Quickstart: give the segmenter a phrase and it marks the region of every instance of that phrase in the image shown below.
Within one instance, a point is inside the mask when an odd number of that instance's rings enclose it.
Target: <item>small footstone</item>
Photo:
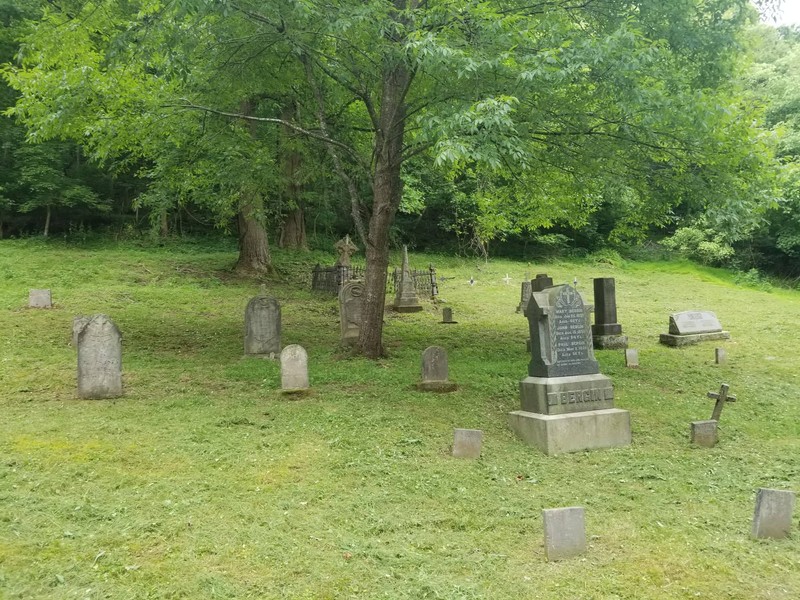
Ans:
[[[711,447],[715,446],[718,440],[717,428],[718,422],[715,420],[704,420],[702,421],[695,421],[691,423],[691,432],[690,439],[692,443],[702,447]]]
[[[721,348],[715,348],[715,364],[721,364],[725,362],[727,357],[725,349]]]
[[[551,561],[569,558],[583,553],[586,549],[586,539],[584,511],[584,507],[570,507],[566,508],[548,509],[543,510],[545,553],[547,560]]]
[[[442,310],[442,319],[441,323],[446,324],[453,324],[457,323],[453,320],[452,308],[448,307],[444,307]]]
[[[453,457],[460,458],[479,458],[481,453],[482,443],[482,431],[469,429],[454,429],[454,440],[452,452]]]
[[[31,289],[29,292],[29,308],[52,308],[51,289]]]
[[[638,349],[625,349],[625,359],[626,367],[631,368],[639,368]]]
[[[769,538],[780,539],[788,537],[796,498],[794,492],[774,489],[760,488],[757,494],[752,531],[753,538]]]

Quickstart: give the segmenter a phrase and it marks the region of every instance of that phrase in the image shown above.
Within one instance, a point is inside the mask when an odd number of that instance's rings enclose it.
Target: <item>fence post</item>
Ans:
[[[436,272],[431,262],[429,265],[429,271],[431,287],[431,298],[435,299],[438,294],[438,285],[436,279]]]

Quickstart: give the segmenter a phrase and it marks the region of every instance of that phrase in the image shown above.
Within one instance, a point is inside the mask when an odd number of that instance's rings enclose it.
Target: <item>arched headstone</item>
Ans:
[[[85,320],[77,335],[78,357],[77,380],[79,397],[94,399],[119,397],[123,394],[122,383],[122,356],[121,335],[118,328],[108,316],[100,314],[92,316]]]
[[[280,354],[281,378],[281,386],[283,391],[291,391],[304,390],[309,388],[308,366],[308,358],[306,350],[301,346],[296,344],[292,344],[285,347]]]
[[[260,294],[249,301],[245,313],[245,338],[244,342],[245,354],[250,355],[267,355],[280,353],[281,347],[281,311],[279,303],[275,298]]]

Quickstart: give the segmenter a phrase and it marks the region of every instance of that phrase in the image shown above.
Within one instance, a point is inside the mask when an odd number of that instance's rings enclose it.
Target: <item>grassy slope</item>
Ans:
[[[671,263],[626,265],[579,263],[522,264],[500,261],[482,265],[446,257],[411,257],[420,267],[432,260],[446,279],[440,289],[460,324],[446,327],[430,303],[424,312],[400,317],[387,312],[385,338],[392,358],[376,363],[339,355],[336,301],[309,293],[292,272],[303,258],[278,254],[284,278],[269,285],[283,305],[283,344],[300,343],[309,351],[313,394],[297,401],[280,396],[278,364],[242,356],[243,310],[258,285],[226,274],[234,253],[180,245],[159,249],[124,247],[91,249],[8,241],[0,243],[0,363],[0,598],[800,598],[800,534],[783,541],[754,541],[748,537],[756,488],[800,489],[800,375],[796,330],[800,317],[800,294],[734,287],[725,273]],[[620,322],[640,356],[641,369],[626,370],[621,352],[598,351],[601,370],[614,380],[618,406],[632,411],[634,443],[629,448],[548,458],[521,444],[505,426],[506,414],[518,407],[517,383],[526,373],[526,320],[515,312],[523,272],[547,272],[558,282],[576,278],[589,299],[591,276],[616,276]],[[109,313],[123,331],[126,397],[111,402],[75,399],[75,354],[70,342],[72,316],[97,312]],[[713,364],[713,343],[679,350],[659,346],[656,334],[666,331],[668,312],[692,309],[714,310],[731,334],[726,365]],[[583,557],[558,563],[544,562],[540,509],[574,505],[586,506],[590,549]],[[688,445],[688,422],[709,417],[713,402],[704,396],[725,380],[740,400],[723,411],[720,444],[712,450]],[[421,350],[433,343],[449,349],[451,379],[461,384],[458,393],[440,395],[415,392]],[[453,427],[484,429],[484,454],[477,462],[449,458]],[[49,311],[27,309],[27,290],[33,287],[52,287],[56,308]],[[509,287],[500,280],[507,272],[516,282]]]

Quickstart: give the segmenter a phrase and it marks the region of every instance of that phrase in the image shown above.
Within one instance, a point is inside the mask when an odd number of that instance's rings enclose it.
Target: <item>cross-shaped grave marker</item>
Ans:
[[[711,420],[719,421],[722,410],[726,402],[736,402],[736,396],[728,395],[729,385],[724,383],[723,382],[718,393],[714,392],[707,392],[708,397],[716,400],[716,402],[712,413]]]
[[[506,276],[501,280],[505,281],[506,285],[509,285],[511,280],[511,279],[507,272]]]

